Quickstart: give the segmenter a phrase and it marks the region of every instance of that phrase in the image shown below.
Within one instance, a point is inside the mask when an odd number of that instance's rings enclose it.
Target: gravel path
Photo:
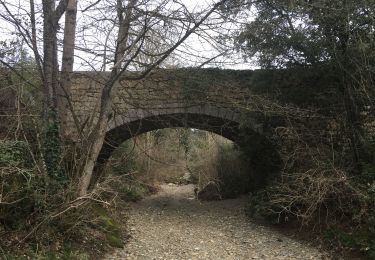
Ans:
[[[294,240],[260,225],[249,222],[244,215],[243,209],[247,198],[207,202],[200,202],[194,199],[192,185],[181,186],[169,185],[163,185],[160,192],[133,205],[129,222],[131,233],[131,238],[124,249],[119,249],[105,259],[161,259],[165,260],[196,259],[213,259],[217,260],[228,259],[325,259],[324,254],[317,249]]]

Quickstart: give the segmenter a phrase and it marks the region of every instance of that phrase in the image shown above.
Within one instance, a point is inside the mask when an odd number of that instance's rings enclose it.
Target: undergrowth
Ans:
[[[265,219],[272,223],[286,225],[299,226],[304,230],[308,229],[320,235],[321,239],[326,241],[339,251],[346,249],[364,253],[368,257],[375,258],[375,166],[373,158],[362,163],[361,173],[354,173],[350,170],[353,164],[346,150],[345,145],[336,146],[332,141],[346,143],[345,136],[339,136],[343,132],[337,131],[338,135],[334,136],[334,131],[321,131],[320,135],[312,134],[314,130],[294,124],[293,126],[284,127],[275,130],[275,134],[278,138],[283,166],[280,175],[273,180],[263,189],[251,193],[247,213],[252,217]],[[371,148],[373,144],[368,143]]]
[[[123,199],[134,200],[134,195],[128,189],[125,197],[116,196],[118,187],[107,188],[107,184],[99,188],[94,188],[91,194],[85,198],[77,197],[74,183],[70,183],[67,178],[63,178],[60,171],[59,175],[49,175],[44,167],[42,157],[34,152],[39,150],[33,143],[15,140],[1,140],[0,146],[0,259],[89,259],[93,255],[102,255],[111,247],[122,247],[126,236],[126,215],[124,215],[126,204]]]

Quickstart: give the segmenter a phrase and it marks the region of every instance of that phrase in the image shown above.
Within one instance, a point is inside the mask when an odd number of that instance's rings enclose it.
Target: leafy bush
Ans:
[[[33,210],[35,202],[33,198],[35,193],[35,186],[37,183],[37,177],[31,163],[30,159],[28,146],[26,143],[18,141],[2,141],[0,144],[0,184],[2,188],[0,195],[1,201],[0,206],[0,226],[7,227],[16,228],[20,225],[20,221],[24,221]]]
[[[0,166],[1,168],[18,167],[30,167],[32,162],[31,163],[30,157],[29,148],[27,143],[19,141],[0,141]]]
[[[146,184],[141,183],[137,181],[131,176],[108,176],[105,182],[106,192],[111,193],[108,195],[112,196],[112,194],[118,194],[121,200],[129,202],[136,202],[140,200],[146,196],[154,191],[153,187]]]
[[[18,252],[22,255],[26,255],[35,258],[77,259],[84,255],[78,252],[86,246],[90,249],[90,244],[100,240],[100,248],[106,247],[101,241],[106,241],[111,245],[119,245],[122,241],[123,230],[118,229],[108,229],[108,223],[113,223],[117,213],[110,207],[105,207],[96,201],[103,201],[104,192],[100,190],[94,190],[92,196],[93,200],[87,199],[77,200],[74,189],[74,184],[70,184],[54,175],[46,174],[43,164],[38,162],[40,158],[33,162],[29,143],[16,141],[0,141],[0,229],[0,258],[11,259],[18,259],[19,255],[13,247],[21,239],[24,252]],[[75,249],[69,250],[64,246],[75,243]],[[76,243],[83,240],[88,241],[86,245]],[[128,192],[127,196],[134,198],[137,196]],[[117,205],[112,195],[110,201]]]

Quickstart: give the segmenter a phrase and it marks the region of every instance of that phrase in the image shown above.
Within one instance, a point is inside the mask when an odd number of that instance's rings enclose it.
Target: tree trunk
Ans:
[[[86,153],[87,158],[84,166],[83,167],[82,176],[79,185],[79,192],[81,196],[86,195],[92,178],[94,167],[100,151],[103,145],[106,132],[111,113],[111,91],[115,82],[109,81],[105,86],[102,91],[100,103],[100,112],[98,120],[94,130],[87,140],[87,146]],[[117,74],[113,70],[112,75]]]
[[[82,196],[86,195],[92,178],[94,167],[100,151],[104,142],[105,135],[110,117],[111,113],[112,105],[111,97],[113,93],[112,89],[122,73],[126,71],[129,60],[125,63],[123,62],[125,57],[128,42],[129,30],[133,17],[133,13],[138,0],[130,0],[127,7],[123,8],[121,0],[117,0],[117,4],[118,16],[120,24],[119,33],[117,39],[117,43],[115,55],[114,66],[110,76],[102,91],[100,102],[100,106],[99,117],[95,127],[92,133],[88,139],[87,150],[87,158],[83,167],[82,176],[80,180],[79,187],[80,195]],[[154,63],[149,66],[148,69],[135,78],[131,78],[134,80],[143,78],[162,62],[180,45],[220,6],[228,0],[221,0],[214,5],[198,22],[194,23],[194,26],[190,29],[167,51]],[[136,55],[128,58],[134,59],[137,54],[131,54]],[[140,36],[145,37],[145,33]],[[125,17],[123,17],[123,13],[125,13]]]
[[[357,103],[357,99],[355,96],[355,90],[351,82],[349,82],[348,77],[344,71],[343,87],[344,103],[346,115],[346,121],[349,132],[349,136],[352,153],[354,165],[354,173],[359,173],[360,171],[361,149],[362,151],[363,144],[361,132],[361,128],[360,115]]]
[[[58,70],[57,59],[57,30],[54,16],[55,6],[55,1],[51,0],[43,0],[43,13],[44,17],[43,34],[44,54],[43,61],[43,74],[44,72],[43,85],[44,99],[43,116],[47,123],[50,121],[49,114],[49,110],[56,108],[56,102],[55,91],[57,83],[57,74]]]
[[[127,42],[130,25],[132,18],[133,10],[137,0],[131,0],[126,9],[123,6],[121,0],[117,0],[117,5],[118,17],[120,26],[117,38],[117,44],[116,48],[114,66],[112,70],[111,75],[104,87],[101,94],[99,117],[93,132],[88,139],[87,148],[87,158],[83,170],[81,179],[79,185],[79,192],[81,196],[86,195],[91,181],[96,161],[104,142],[105,135],[110,117],[112,105],[111,98],[112,90],[122,70],[121,66],[125,53]],[[125,17],[122,16],[125,9]]]
[[[77,8],[77,0],[69,0],[66,11],[65,18],[65,27],[64,32],[63,51],[62,64],[60,85],[57,90],[57,97],[58,95],[57,104],[59,113],[59,117],[61,129],[61,135],[64,140],[69,140],[72,138],[71,134],[67,125],[68,111],[72,110],[71,113],[75,114],[69,105],[70,99],[71,75],[73,68],[74,61],[75,39],[76,26]],[[79,122],[76,122],[76,127],[79,128]]]

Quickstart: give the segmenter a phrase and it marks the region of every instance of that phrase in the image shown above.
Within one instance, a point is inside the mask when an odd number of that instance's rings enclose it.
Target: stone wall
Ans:
[[[135,81],[121,80],[117,83],[114,89],[112,118],[108,127],[108,131],[125,124],[155,116],[177,114],[191,114],[212,116],[240,123],[248,113],[255,110],[250,106],[251,102],[248,88],[240,85],[237,78],[229,74],[219,79],[215,75],[216,71],[207,71],[203,74],[187,72],[182,70],[162,70],[154,73],[142,80]],[[69,91],[74,113],[79,122],[79,128],[89,131],[90,127],[94,125],[98,117],[98,110],[102,88],[108,74],[104,73],[76,72],[72,78],[72,85]],[[75,140],[77,137],[77,128],[71,112],[67,108],[65,132]],[[251,71],[247,71],[244,75],[254,73]],[[261,127],[254,124],[254,127]]]

